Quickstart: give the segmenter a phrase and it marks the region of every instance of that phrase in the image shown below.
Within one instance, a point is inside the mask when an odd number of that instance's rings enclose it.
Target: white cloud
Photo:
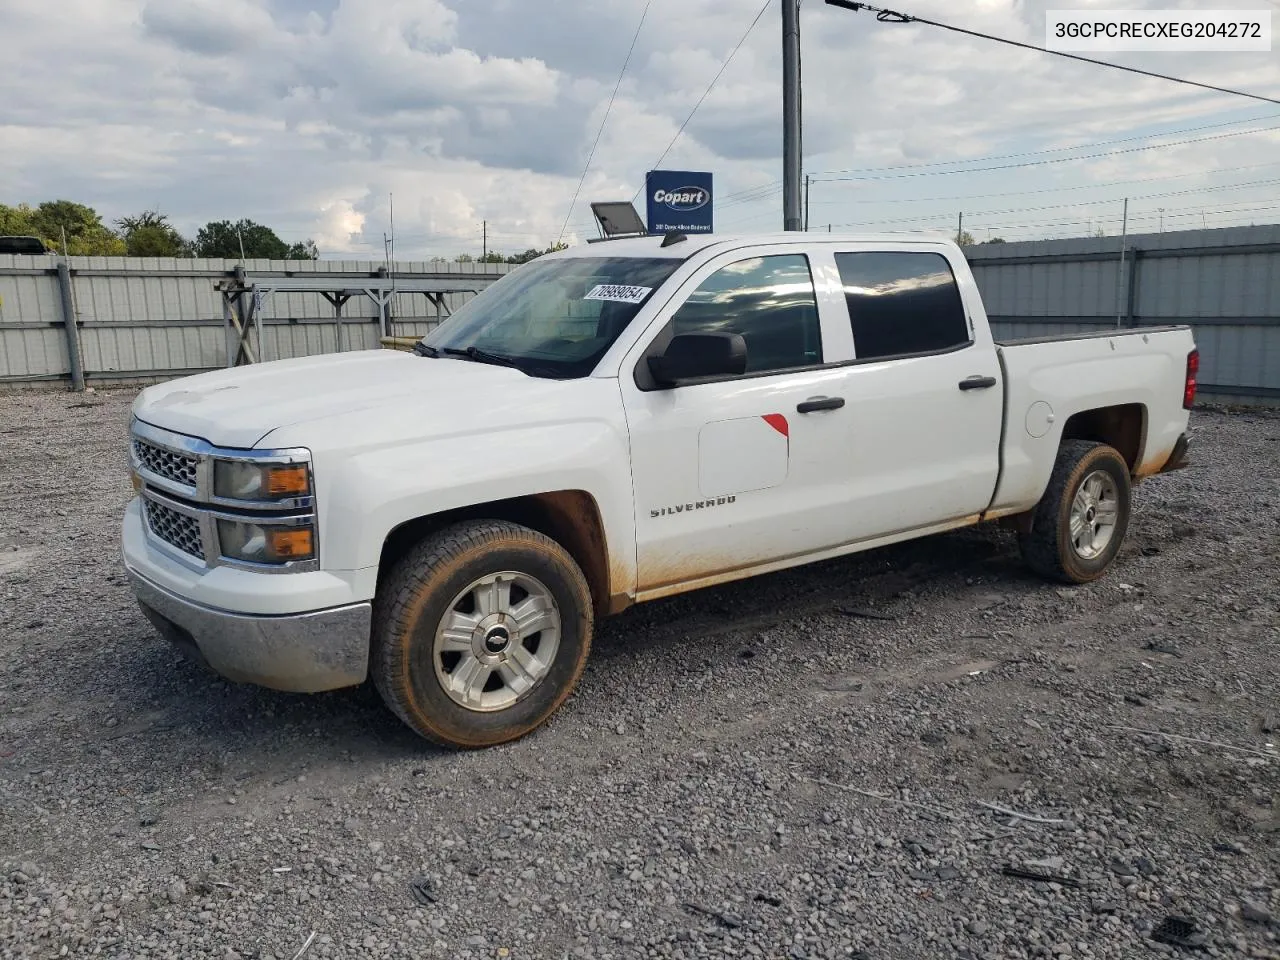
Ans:
[[[392,193],[401,256],[480,251],[482,221],[489,221],[491,248],[520,250],[556,239],[644,0],[75,0],[56,4],[4,3],[7,67],[0,75],[0,203],[67,197],[91,203],[109,218],[159,204],[188,233],[207,220],[248,216],[271,225],[290,241],[313,235],[325,253],[381,256]],[[1079,232],[1116,213],[1128,194],[1134,218],[1154,216],[1163,204],[1169,224],[1222,223],[1274,218],[1272,186],[1206,191],[1280,175],[1274,132],[1061,163],[958,174],[952,161],[1041,150],[1276,114],[1274,108],[912,25],[887,24],[810,0],[803,8],[807,169],[813,173],[931,163],[945,166],[893,172],[894,180],[818,180],[812,189],[812,222],[947,228],[962,208],[969,223],[1014,237]],[[630,198],[759,9],[759,0],[655,0],[569,227],[573,237],[591,234],[589,200]],[[780,67],[777,11],[768,11],[663,164],[716,172],[721,229],[773,229],[780,223]],[[901,0],[910,12],[1021,40],[1040,42],[1048,0]],[[1269,54],[1129,55],[1124,62],[1263,93],[1280,89],[1280,62]],[[1168,0],[1092,0],[1100,7],[1170,6]],[[1221,127],[1168,140],[1231,133],[1241,127]],[[1222,8],[1259,6],[1258,0],[1222,0]]]
[[[359,237],[363,232],[366,216],[356,210],[351,199],[339,198],[321,207],[312,236],[322,249],[335,250],[345,250],[351,245],[353,238]]]

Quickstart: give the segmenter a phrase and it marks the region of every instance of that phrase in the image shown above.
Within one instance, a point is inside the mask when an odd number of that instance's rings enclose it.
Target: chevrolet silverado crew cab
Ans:
[[[1182,464],[1199,357],[1188,328],[1119,329],[1068,337],[996,342],[961,249],[946,240],[792,234],[768,237],[665,237],[614,239],[544,256],[497,280],[408,351],[378,350],[279,361],[193,376],[145,389],[132,407],[131,458],[137,492],[123,520],[123,559],[143,610],[161,632],[228,679],[307,693],[373,681],[392,712],[426,738],[458,747],[484,747],[520,737],[556,712],[581,676],[597,620],[635,603],[987,521],[1016,525],[1026,563],[1047,578],[1075,584],[1096,579],[1112,564],[1129,522],[1132,484]]]

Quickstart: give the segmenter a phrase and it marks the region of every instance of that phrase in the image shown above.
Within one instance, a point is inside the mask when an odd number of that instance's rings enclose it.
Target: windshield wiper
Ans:
[[[473,346],[464,349],[444,347],[440,348],[420,344],[414,347],[419,355],[435,358],[443,356],[454,356],[478,362],[515,368],[529,376],[544,378],[559,379],[562,375],[555,369],[546,365],[526,363],[504,355],[488,352]]]
[[[514,359],[503,355],[489,352],[473,346],[462,349],[446,347],[439,349],[439,353],[467,358],[473,361],[522,369],[521,364]]]

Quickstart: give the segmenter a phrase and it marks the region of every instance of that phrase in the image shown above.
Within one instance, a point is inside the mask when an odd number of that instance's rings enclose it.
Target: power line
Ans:
[[[564,234],[598,146],[636,45],[637,41],[653,0],[647,0],[621,69],[619,75],[585,165],[556,242],[560,244]]]
[[[967,29],[874,6],[853,0],[826,0],[827,4],[858,12],[864,9],[875,13],[877,21],[887,23],[910,23],[914,22],[937,27],[953,32],[1078,61],[1208,90],[1280,105],[1279,99],[1149,71],[1040,46]]]
[[[976,200],[1092,189],[1100,189],[1141,183],[1158,182],[1200,176],[1210,176],[1278,166],[1280,161],[1227,168],[1191,171],[1185,173],[1111,181],[1060,186],[983,194],[955,194],[946,196],[839,199],[814,201],[814,205],[914,203]]]
[[[996,171],[1111,157],[1169,147],[1214,141],[1250,133],[1280,131],[1280,126],[1273,126],[1210,136],[1103,152],[1069,157],[1059,157],[1019,163],[951,170],[925,171],[894,174],[886,176],[862,176],[814,177],[816,182],[871,181],[893,180],[926,176],[939,176]]]
[[[1027,212],[1038,212],[1088,206],[1095,207],[1119,201],[1113,198],[1078,201],[1066,203],[994,210],[965,211],[966,219],[973,218],[988,217]],[[1280,179],[1269,179],[1209,188],[1165,192],[1142,195],[1128,198],[1133,202],[1220,192],[1238,189],[1249,189],[1278,184]],[[860,222],[875,224],[899,222],[916,222],[932,220],[944,216],[951,217],[950,211],[944,213],[904,217],[896,217],[892,219]],[[853,223],[837,224],[837,226],[852,226],[859,225],[858,221]]]
[[[1277,209],[1277,204],[1251,206],[1240,209],[1215,210],[1208,211],[1197,208],[1186,208],[1173,211],[1167,210],[1163,213],[1137,214],[1131,213],[1128,218],[1129,222],[1155,221],[1162,217],[1167,220],[1195,217],[1226,217],[1239,218],[1248,214]],[[978,224],[973,229],[994,231],[1027,230],[1043,231],[1047,228],[1078,227],[1083,224],[1122,223],[1121,217],[1087,217],[1082,219],[1010,224]],[[941,214],[938,218],[940,226],[932,228],[926,227],[907,230],[894,230],[880,231],[895,234],[950,233],[954,231],[954,214]]]
[[[699,108],[709,95],[716,84],[773,1],[765,0],[755,18],[725,60],[702,95],[695,104],[690,112],[658,159],[649,169],[657,169],[673,147]],[[639,196],[644,187],[636,191],[632,198],[633,203]]]
[[[766,199],[781,192],[782,188],[781,181],[765,187],[758,188],[754,190],[732,195],[716,205],[720,209],[758,201]]]
[[[1196,171],[1180,174],[1096,183],[982,194],[876,199],[871,198],[821,201],[825,204],[846,204],[853,205],[960,201],[966,203],[976,200],[1087,190],[1099,190],[1137,184],[1215,175],[1280,166],[1280,161],[1214,170]],[[1280,179],[1267,179],[1232,184],[1208,185],[1199,188],[1146,195],[1132,198],[1136,200],[1226,191],[1280,183]],[[1087,200],[1041,207],[1015,208],[1020,211],[1104,204],[1117,201],[1118,197],[1100,197]],[[953,216],[952,210],[933,215],[896,217],[892,220],[872,221],[877,223],[910,222]],[[775,215],[767,210],[744,218],[728,221],[724,225],[730,227]],[[977,211],[972,215],[979,216],[1008,211]],[[835,224],[841,226],[855,226],[858,222]]]
[[[1240,216],[1249,213],[1273,210],[1279,208],[1275,203],[1266,205],[1251,205],[1240,208],[1206,211],[1196,208],[1187,208],[1173,211],[1167,210],[1162,214],[1156,213],[1143,215],[1130,213],[1129,222],[1156,220],[1162,216],[1166,220],[1194,217]],[[1045,223],[979,225],[976,229],[1004,230],[1013,229],[1035,229],[1047,227],[1056,227],[1071,226],[1086,222],[1100,223],[1121,223],[1121,217],[1094,217],[1083,220],[1069,220]]]
[[[1224,127],[1242,123],[1248,123],[1276,119],[1280,115],[1272,114],[1264,116],[1164,131],[1136,136],[1036,151],[916,164],[908,164],[867,168],[851,168],[843,170],[817,171],[811,174],[822,182],[839,182],[834,179],[822,179],[824,174],[849,173],[877,173],[986,162],[1032,156],[1038,156],[1092,148]],[[722,196],[718,202],[721,207],[763,198],[781,189],[781,181],[773,181],[767,184]],[[1197,140],[1152,144],[1147,148],[1156,149],[1183,145]],[[1224,136],[1239,136],[1275,128],[1256,128],[1249,130],[1238,131]]]
[[[977,163],[1053,154],[1125,143],[1165,136],[1197,132],[1245,123],[1261,122],[1280,118],[1280,114],[1270,114],[1263,116],[1211,124],[1083,144],[1018,153],[915,164],[898,165],[886,167],[820,171],[812,172],[815,177],[823,174],[889,172],[900,170],[939,166],[947,166],[968,163]],[[1179,143],[1151,144],[1152,149],[1164,146],[1175,146]],[[1243,130],[1225,136],[1244,135],[1255,131]]]
[[[1243,189],[1255,189],[1280,184],[1280,178],[1252,180],[1242,183],[1227,183],[1214,187],[1202,187],[1142,195],[1128,198],[1133,201],[1154,200],[1163,200],[1168,197],[1198,196],[1202,193],[1219,193]],[[1119,201],[1120,197],[1095,197],[1090,200],[1080,200],[1062,204],[1049,204],[1038,206],[1010,207],[1004,210],[965,210],[965,218],[984,216],[1000,216],[1048,210],[1061,210],[1085,206],[1103,206]],[[918,223],[955,216],[954,211],[947,210],[929,214],[911,216],[900,216],[879,220],[854,220],[833,224],[837,227],[866,227],[870,225],[901,223]],[[730,221],[725,227],[732,227],[768,216],[773,216],[772,212],[765,211],[743,219]],[[978,197],[932,197],[931,200],[974,200]],[[1114,186],[1114,184],[1085,184],[1075,189]],[[1043,191],[1024,191],[1030,193],[1058,193],[1061,189],[1051,188]],[[865,200],[863,204],[886,204],[894,201]],[[1260,164],[1260,166],[1275,166],[1280,164]],[[996,194],[987,196],[1017,196]]]

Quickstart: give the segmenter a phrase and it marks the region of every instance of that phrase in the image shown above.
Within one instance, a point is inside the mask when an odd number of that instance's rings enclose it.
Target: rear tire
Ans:
[[[502,521],[469,521],[446,528],[423,540],[395,565],[382,586],[376,599],[371,674],[385,704],[418,735],[455,748],[485,748],[518,739],[545,722],[572,692],[583,671],[593,635],[593,610],[588,583],[571,556],[556,542],[528,528]]]
[[[1080,440],[1064,440],[1061,445],[1047,489],[1032,513],[1030,528],[1021,534],[1019,540],[1024,560],[1032,570],[1049,579],[1075,584],[1090,582],[1102,576],[1114,560],[1126,533],[1131,511],[1131,486],[1128,466],[1117,450],[1104,444]]]

